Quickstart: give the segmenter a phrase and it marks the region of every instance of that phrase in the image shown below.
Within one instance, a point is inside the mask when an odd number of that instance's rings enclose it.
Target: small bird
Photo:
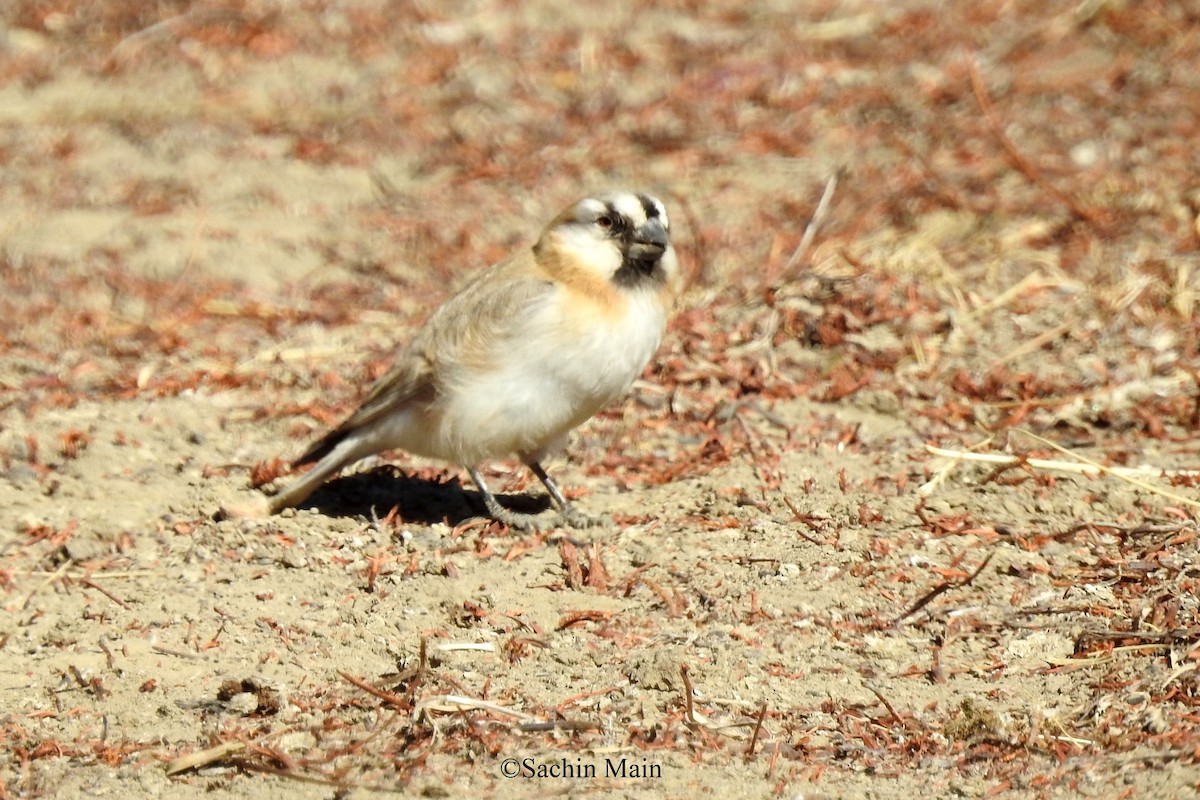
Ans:
[[[330,476],[361,458],[394,448],[464,466],[479,490],[490,517],[515,529],[537,530],[539,518],[503,508],[478,472],[481,462],[516,455],[546,487],[564,525],[581,528],[603,523],[574,509],[540,464],[544,457],[565,445],[567,434],[624,393],[641,373],[659,346],[681,280],[666,211],[659,199],[643,193],[619,192],[580,200],[551,220],[532,247],[483,271],[434,312],[393,366],[354,413],[310,447],[292,466],[316,465],[269,500],[269,514],[302,502]]]

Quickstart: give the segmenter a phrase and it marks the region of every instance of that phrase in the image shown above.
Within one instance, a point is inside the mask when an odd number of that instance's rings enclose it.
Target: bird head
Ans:
[[[584,271],[591,277],[610,281],[623,289],[646,288],[657,290],[673,285],[677,279],[679,268],[669,237],[670,226],[665,208],[657,198],[645,193],[616,192],[596,197],[582,199],[558,215],[543,231],[533,250],[541,262],[554,261],[557,267]]]

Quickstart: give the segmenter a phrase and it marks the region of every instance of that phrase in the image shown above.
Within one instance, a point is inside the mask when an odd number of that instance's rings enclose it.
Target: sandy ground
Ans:
[[[836,2],[610,4],[467,2],[449,4],[309,1],[292,3],[8,3],[0,49],[0,797],[366,797],[380,792],[439,797],[1185,797],[1200,787],[1196,490],[1198,229],[1200,8],[1188,3],[979,4]],[[268,485],[312,438],[351,409],[429,311],[476,270],[533,240],[541,224],[577,197],[616,186],[646,188],[667,202],[688,284],[660,353],[627,398],[586,424],[551,468],[585,511],[613,515],[612,528],[523,535],[478,520],[480,501],[460,469],[395,453],[365,462],[277,519],[217,521],[215,511]],[[495,463],[487,473],[515,505],[543,509],[540,490],[514,463]]]

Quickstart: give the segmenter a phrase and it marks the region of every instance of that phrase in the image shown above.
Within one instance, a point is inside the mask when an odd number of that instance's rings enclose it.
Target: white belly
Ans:
[[[466,465],[515,454],[536,458],[559,444],[568,432],[624,393],[641,373],[658,346],[665,327],[665,311],[650,292],[633,294],[622,315],[604,318],[594,314],[574,319],[567,318],[561,305],[549,304],[524,327],[523,336],[499,349],[488,368],[460,368],[448,382],[431,430],[427,430],[423,448],[407,448],[414,452]]]

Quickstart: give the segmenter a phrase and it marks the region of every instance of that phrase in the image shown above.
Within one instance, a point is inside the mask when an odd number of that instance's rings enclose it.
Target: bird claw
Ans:
[[[526,533],[539,533],[559,527],[582,529],[607,526],[611,524],[611,520],[605,517],[588,515],[569,506],[560,510],[556,516],[544,516],[516,512],[500,507],[488,509],[490,518],[514,530]]]
[[[594,516],[581,512],[570,506],[560,509],[559,517],[565,526],[578,529],[597,527],[608,527],[611,523],[611,519],[603,516]]]
[[[537,515],[514,512],[504,509],[502,513],[497,513],[493,510],[489,510],[492,519],[505,525],[512,529],[526,533],[537,533],[551,527],[545,520],[539,519]]]

